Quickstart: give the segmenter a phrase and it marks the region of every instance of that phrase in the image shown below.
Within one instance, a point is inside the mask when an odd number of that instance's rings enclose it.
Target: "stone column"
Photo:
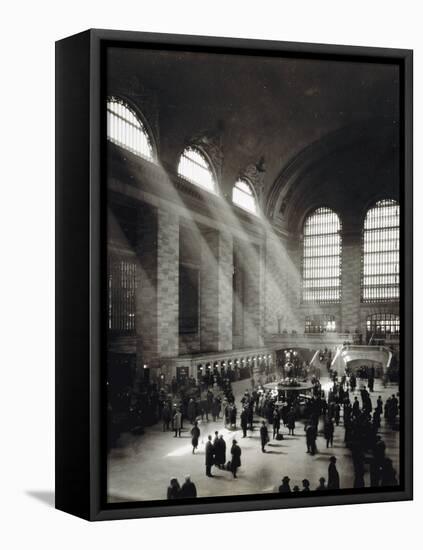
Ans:
[[[137,270],[137,302],[136,321],[137,343],[137,370],[142,369],[144,364],[153,369],[166,363],[166,358],[178,355],[178,306],[179,262],[179,222],[177,216],[163,210],[145,207],[140,210],[138,229],[137,252],[138,261]],[[151,374],[154,379],[154,371]]]
[[[337,329],[342,331],[349,330],[352,334],[356,329],[363,330],[360,326],[361,286],[361,234],[358,232],[351,232],[343,234],[342,265],[342,308],[341,312],[342,322],[342,326]]]

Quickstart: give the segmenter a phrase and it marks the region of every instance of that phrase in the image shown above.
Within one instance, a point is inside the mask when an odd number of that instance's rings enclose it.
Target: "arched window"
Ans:
[[[364,222],[363,239],[362,270],[362,301],[367,302],[390,301],[399,300],[399,206],[397,202],[391,199],[378,201],[375,206],[369,209]]]
[[[187,180],[206,189],[211,192],[217,193],[217,188],[215,178],[210,164],[203,153],[197,149],[192,147],[188,147],[183,152],[180,158],[178,169],[178,174]]]
[[[252,213],[257,215],[258,213],[256,198],[253,190],[250,184],[246,180],[242,179],[238,179],[235,184],[233,188],[232,195],[232,199],[233,203],[246,210]]]
[[[109,140],[135,154],[151,161],[155,159],[151,140],[144,125],[134,111],[124,102],[120,98],[112,97],[107,99],[107,136]]]
[[[304,225],[303,258],[303,302],[339,302],[341,297],[341,224],[338,215],[327,207],[321,207],[308,216]]]
[[[377,313],[377,314],[368,315],[366,324],[367,340],[369,342],[374,339],[382,339],[399,337],[400,331],[400,319],[399,315],[390,313]]]

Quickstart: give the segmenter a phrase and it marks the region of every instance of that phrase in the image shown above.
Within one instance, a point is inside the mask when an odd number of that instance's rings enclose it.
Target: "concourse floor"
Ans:
[[[298,485],[301,489],[303,478],[309,479],[312,489],[316,488],[320,477],[327,477],[330,456],[336,455],[341,488],[352,488],[354,479],[350,450],[343,445],[344,431],[342,424],[335,428],[333,448],[326,449],[326,444],[319,425],[319,436],[317,441],[318,453],[313,456],[307,454],[303,421],[296,421],[295,436],[288,436],[286,428],[282,427],[283,441],[269,441],[266,454],[261,452],[259,429],[262,418],[255,417],[255,430],[242,439],[242,429],[232,430],[225,428],[222,419],[216,422],[199,422],[201,434],[199,447],[195,455],[192,454],[190,430],[192,426],[185,420],[181,438],[174,438],[174,432],[163,432],[161,423],[147,429],[143,435],[122,434],[118,447],[110,451],[108,459],[108,502],[121,502],[165,499],[169,480],[175,476],[182,485],[186,474],[190,475],[197,488],[198,496],[206,497],[264,493],[276,491],[285,474],[291,479],[290,486]],[[226,460],[230,460],[230,447],[235,436],[242,451],[242,465],[238,472],[238,479],[233,479],[231,472],[212,468],[213,478],[206,477],[204,448],[209,434],[213,435],[216,430],[223,434],[227,444]],[[386,455],[390,457],[399,477],[399,433],[385,426],[382,416],[382,425],[379,432],[386,444]],[[384,402],[393,393],[398,392],[398,386],[393,385],[383,388],[380,381],[376,380],[372,401],[374,405],[379,394]],[[237,423],[239,423],[240,399],[246,388],[250,388],[250,379],[232,384],[238,410]],[[322,385],[325,390],[330,387],[329,379],[321,379]],[[365,476],[366,487],[370,485],[368,469]],[[272,437],[272,429],[269,425],[269,436]]]

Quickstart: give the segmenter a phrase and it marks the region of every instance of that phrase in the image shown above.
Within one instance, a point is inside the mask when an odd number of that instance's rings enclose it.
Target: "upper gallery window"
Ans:
[[[144,125],[134,111],[122,100],[116,97],[112,97],[107,99],[107,136],[109,140],[135,154],[151,161],[154,160],[154,155],[152,143],[149,135]]]
[[[178,174],[185,179],[214,193],[217,193],[217,186],[211,165],[202,152],[197,149],[192,147],[188,147],[183,152],[180,158],[178,169]]]
[[[233,203],[250,212],[257,215],[258,214],[257,203],[255,195],[253,190],[251,186],[247,181],[243,179],[238,179],[233,188],[232,197]]]
[[[308,216],[304,224],[303,259],[303,302],[339,302],[341,297],[341,224],[338,215],[327,207],[321,207]]]
[[[369,209],[365,218],[363,234],[362,277],[362,301],[367,302],[390,301],[399,300],[399,241],[400,237],[399,224],[399,205],[395,200],[379,200],[375,206]]]

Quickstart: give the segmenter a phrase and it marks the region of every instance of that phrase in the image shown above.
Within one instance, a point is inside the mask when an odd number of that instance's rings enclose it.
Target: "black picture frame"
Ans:
[[[412,198],[413,134],[412,123],[413,55],[411,50],[315,44],[102,30],[92,29],[56,42],[56,435],[56,508],[88,520],[102,520],[317,506],[410,500],[413,494],[413,403],[412,399],[413,325],[412,235],[413,221]],[[104,177],[104,143],[101,138],[105,128],[105,117],[102,112],[105,60],[104,50],[111,45],[221,52],[248,55],[283,55],[316,59],[339,59],[397,64],[400,68],[401,112],[401,274],[401,359],[402,410],[401,486],[394,490],[344,490],[310,497],[280,498],[278,494],[200,499],[175,505],[166,501],[107,505],[104,498],[105,455],[104,388],[103,354],[104,332],[101,274],[104,270],[105,194],[100,183]]]

